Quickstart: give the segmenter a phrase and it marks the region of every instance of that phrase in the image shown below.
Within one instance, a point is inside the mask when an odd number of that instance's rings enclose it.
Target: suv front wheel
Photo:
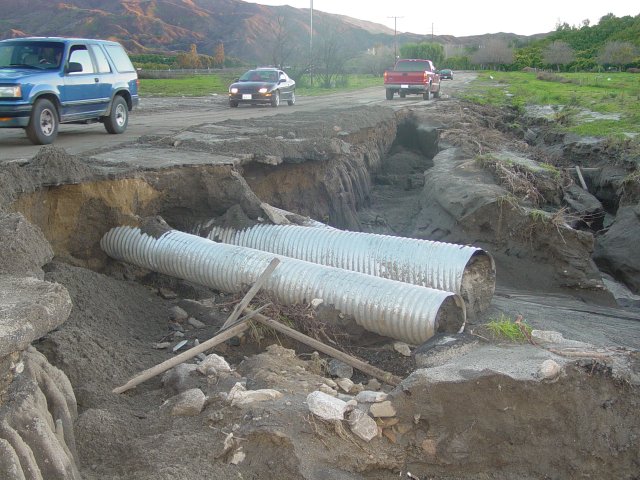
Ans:
[[[127,129],[129,115],[128,106],[125,100],[122,96],[119,95],[114,98],[111,108],[110,114],[104,118],[104,126],[108,133],[115,134],[121,134]]]
[[[27,136],[34,144],[41,145],[51,144],[57,137],[59,125],[57,111],[53,103],[49,100],[43,98],[36,101],[32,110],[29,123],[26,129]]]

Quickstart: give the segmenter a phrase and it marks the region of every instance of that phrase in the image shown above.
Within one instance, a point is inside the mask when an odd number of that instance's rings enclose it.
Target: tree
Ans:
[[[602,48],[598,57],[598,63],[601,65],[616,65],[621,71],[625,65],[633,62],[637,54],[637,50],[635,46],[629,42],[611,41],[606,43],[604,47]]]
[[[513,64],[514,54],[513,50],[504,40],[496,39],[489,40],[476,51],[473,55],[471,61],[475,64],[497,69],[501,66]]]
[[[542,56],[542,52],[539,46],[531,45],[526,47],[518,49],[514,52],[514,60],[513,64],[516,70],[520,70],[527,68],[541,68],[543,64]]]
[[[422,42],[418,44],[412,43],[407,43],[400,46],[400,56],[404,58],[427,59],[431,60],[434,64],[440,64],[444,59],[444,48],[441,44],[426,42]]]
[[[330,88],[336,84],[337,78],[345,73],[345,66],[352,54],[348,51],[345,43],[342,39],[342,31],[335,26],[325,26],[318,29],[318,33],[315,37],[317,40],[314,45],[317,45],[317,51],[314,46],[314,71],[319,75],[321,84],[325,88]]]
[[[197,52],[197,48],[195,44],[192,44],[188,53],[181,53],[177,55],[176,60],[177,63],[180,68],[189,69],[195,69],[201,67],[199,56]]]
[[[277,22],[274,28],[274,33],[273,44],[271,50],[271,64],[279,68],[283,69],[289,60],[295,50],[296,44],[292,37],[290,29],[288,29],[284,17],[278,15],[276,22]]]
[[[543,59],[545,64],[552,65],[556,65],[558,72],[560,71],[560,66],[569,64],[575,60],[575,54],[573,50],[566,42],[560,41],[554,41],[545,48],[543,52]]]
[[[214,65],[217,67],[221,68],[224,66],[225,60],[225,54],[224,45],[223,43],[219,43],[216,47],[213,58],[214,60]]]

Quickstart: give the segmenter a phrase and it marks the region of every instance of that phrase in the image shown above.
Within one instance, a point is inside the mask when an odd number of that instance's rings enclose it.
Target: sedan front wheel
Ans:
[[[273,92],[271,100],[271,106],[274,107],[278,107],[280,103],[280,92],[277,90]]]

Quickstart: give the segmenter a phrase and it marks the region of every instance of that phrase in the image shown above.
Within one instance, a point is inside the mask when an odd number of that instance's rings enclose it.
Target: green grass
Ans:
[[[640,75],[628,73],[565,73],[547,76],[552,81],[537,79],[536,73],[522,72],[481,72],[463,97],[473,102],[503,107],[510,106],[520,110],[529,105],[561,105],[571,107],[568,111],[557,110],[556,116],[563,129],[581,135],[604,137],[623,137],[628,134],[640,134]],[[578,121],[577,113],[582,110],[587,110],[601,114],[620,114],[620,120],[600,119],[589,121]]]
[[[196,97],[214,94],[227,95],[228,87],[237,77],[237,72],[231,73],[218,73],[207,75],[196,75],[171,79],[140,79],[140,96],[162,96],[169,97],[192,96]],[[383,86],[382,78],[369,75],[350,75],[338,81],[336,88],[321,88],[317,79],[313,87],[306,86],[306,82],[300,82],[296,89],[296,94],[300,96],[318,96],[348,90],[356,90],[373,86]]]
[[[511,318],[503,314],[501,314],[498,318],[490,320],[486,325],[489,331],[496,337],[500,339],[504,339],[515,342],[522,342],[527,341],[527,337],[522,331],[520,327],[521,326],[530,334],[532,330],[530,326],[523,322],[519,325],[512,321]]]

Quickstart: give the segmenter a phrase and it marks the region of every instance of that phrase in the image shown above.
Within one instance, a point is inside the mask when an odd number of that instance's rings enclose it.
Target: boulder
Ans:
[[[310,411],[315,415],[325,420],[343,420],[345,413],[349,407],[345,401],[329,395],[320,391],[314,391],[308,395],[306,400]]]
[[[635,293],[640,293],[640,250],[637,245],[640,238],[640,203],[633,206],[625,206],[620,208],[613,224],[605,234],[597,237],[594,259],[601,269],[612,274],[615,278],[621,281]]]
[[[53,252],[50,245],[39,228],[30,223],[19,213],[0,213],[0,250],[0,274],[24,275],[37,277],[41,280],[45,277],[41,267],[53,259]]]
[[[24,350],[34,341],[42,337],[65,322],[71,311],[72,306],[71,299],[68,292],[62,285],[43,281],[33,277],[19,277],[7,275],[0,275],[0,333],[0,358],[4,357],[13,352]]]
[[[602,230],[605,214],[602,203],[593,195],[579,186],[573,184],[564,189],[563,201],[578,215],[579,221],[573,223],[578,227],[584,224],[593,231]]]

